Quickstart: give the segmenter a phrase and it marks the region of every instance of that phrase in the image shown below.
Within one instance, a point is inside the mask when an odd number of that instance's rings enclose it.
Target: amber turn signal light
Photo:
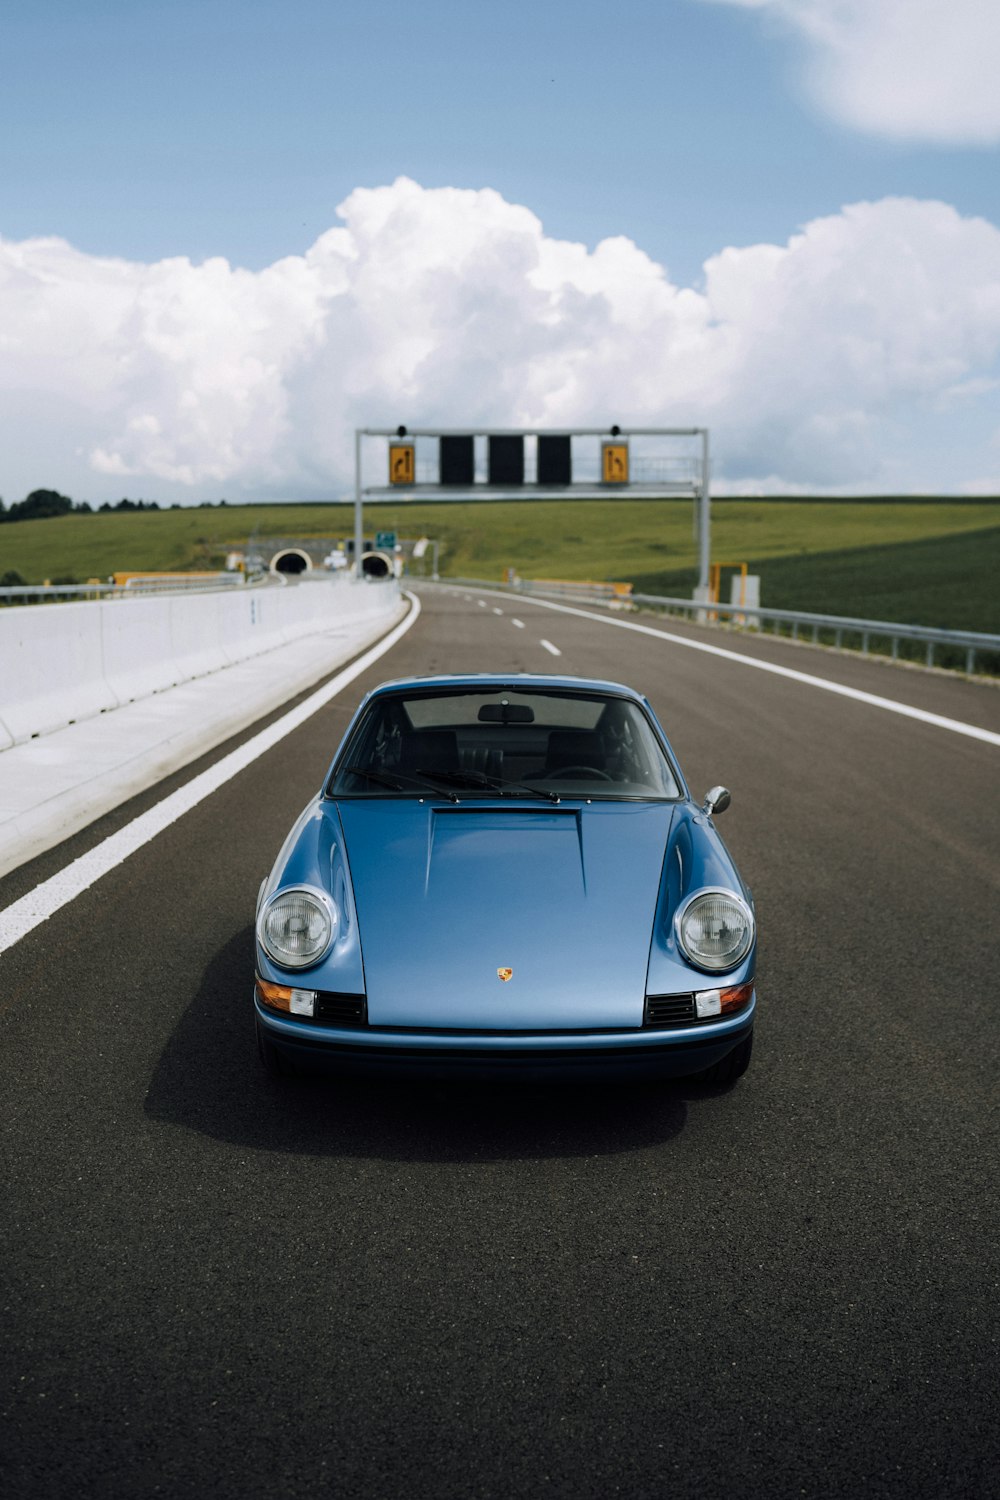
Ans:
[[[696,1013],[699,1019],[704,1019],[727,1014],[737,1011],[749,1003],[754,991],[754,981],[750,980],[739,986],[706,990],[695,994]]]
[[[258,978],[255,984],[256,994],[261,1003],[288,1013],[312,1016],[315,1010],[316,992],[272,983]]]

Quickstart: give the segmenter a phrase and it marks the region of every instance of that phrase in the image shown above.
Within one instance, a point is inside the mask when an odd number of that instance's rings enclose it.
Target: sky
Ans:
[[[6,0],[0,72],[0,494],[9,504],[42,485],[94,503],[127,495],[163,501],[330,498],[351,489],[355,426],[707,425],[712,431],[714,488],[749,493],[1000,492],[1000,6],[993,0],[580,0],[432,0],[344,5],[338,0]]]

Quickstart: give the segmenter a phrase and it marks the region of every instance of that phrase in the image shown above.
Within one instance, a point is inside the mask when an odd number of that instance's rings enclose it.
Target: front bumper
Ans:
[[[277,1014],[254,999],[257,1019],[268,1041],[294,1066],[313,1071],[480,1077],[684,1077],[718,1063],[752,1034],[757,1001],[755,991],[748,1006],[731,1018],[681,1028],[586,1032],[449,1032],[392,1028],[319,1026]]]

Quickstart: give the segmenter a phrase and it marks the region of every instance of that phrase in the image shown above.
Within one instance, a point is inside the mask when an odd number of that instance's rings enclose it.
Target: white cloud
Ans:
[[[786,244],[727,248],[707,262],[703,290],[678,288],[636,245],[621,237],[587,248],[547,238],[536,216],[491,191],[427,190],[402,178],[390,187],[356,190],[341,207],[341,221],[307,251],[252,274],[214,259],[196,267],[183,258],[145,265],[88,256],[57,239],[0,244],[0,486],[8,501],[41,484],[97,500],[127,493],[162,498],[330,496],[351,487],[355,425],[709,424],[719,477],[735,484],[959,489],[1000,470],[991,383],[1000,376],[1000,229],[939,203],[899,199],[857,204],[811,223]]]
[[[806,46],[806,85],[822,106],[843,123],[891,139],[960,144],[986,144],[1000,142],[1000,7],[995,0],[707,0],[760,11],[791,32]]]

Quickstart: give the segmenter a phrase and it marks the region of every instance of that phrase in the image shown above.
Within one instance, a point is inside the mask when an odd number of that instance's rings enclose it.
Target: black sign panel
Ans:
[[[572,481],[571,438],[567,435],[539,435],[537,442],[537,483],[548,485],[569,485]]]
[[[474,440],[472,436],[451,435],[440,437],[439,479],[440,485],[463,486],[472,486],[474,479]]]
[[[524,438],[519,435],[491,435],[488,440],[488,482],[492,485],[521,485],[524,481]]]

